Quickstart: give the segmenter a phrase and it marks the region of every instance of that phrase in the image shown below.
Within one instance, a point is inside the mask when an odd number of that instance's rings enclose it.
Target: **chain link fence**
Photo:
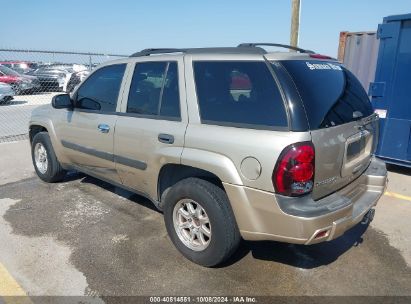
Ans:
[[[119,58],[128,57],[126,55],[80,52],[50,51],[11,49],[0,49],[0,143],[27,138],[28,128],[28,123],[32,110],[41,105],[50,103],[52,96],[62,92],[70,92],[94,69],[101,63]]]

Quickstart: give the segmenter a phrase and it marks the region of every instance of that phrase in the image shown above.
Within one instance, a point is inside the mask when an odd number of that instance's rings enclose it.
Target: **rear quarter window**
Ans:
[[[267,64],[261,61],[195,61],[193,65],[200,115],[202,123],[211,124],[250,128],[284,128],[288,127],[288,121],[282,98],[279,90]]]
[[[292,77],[303,102],[309,124],[311,129],[316,129],[332,127],[351,122],[371,115],[373,111],[371,104],[367,95],[361,84],[355,76],[347,69],[342,65],[337,62],[331,62],[311,60],[295,60],[291,61],[281,61],[281,63],[286,69]]]

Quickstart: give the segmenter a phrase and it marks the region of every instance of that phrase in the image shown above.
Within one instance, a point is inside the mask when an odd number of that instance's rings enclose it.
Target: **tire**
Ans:
[[[36,173],[40,179],[46,182],[51,183],[61,181],[66,176],[66,172],[61,166],[57,159],[53,148],[51,142],[48,132],[39,132],[33,137],[31,148],[32,160]],[[43,151],[38,150],[38,154],[42,154],[41,161],[39,158],[40,163],[46,163],[46,167],[41,167],[36,161],[36,150],[41,148],[42,146],[46,153],[40,153]]]
[[[11,96],[6,96],[1,100],[0,101],[0,105],[4,105],[8,103],[9,101],[13,100],[13,97]]]
[[[197,178],[187,178],[176,183],[168,192],[165,197],[164,210],[164,217],[166,228],[171,239],[176,248],[188,259],[197,264],[208,267],[216,266],[222,263],[235,253],[240,243],[241,237],[226,193],[219,187],[207,181]],[[183,216],[177,215],[183,206],[191,204],[196,206],[195,211],[199,207],[204,211],[203,215],[197,218],[197,224],[202,228],[194,228],[202,231],[204,227],[200,219],[208,215],[209,225],[204,228],[211,236],[207,239],[206,235],[199,237],[195,236],[196,240],[189,242],[184,236],[190,235],[192,228],[187,228],[182,232],[176,226],[180,223],[176,217],[180,216],[184,221],[183,225],[187,225],[196,222],[196,218],[188,220]],[[206,245],[201,245],[201,241],[206,241]],[[199,247],[194,246],[197,241]]]
[[[11,84],[13,90],[16,95],[20,95],[22,92],[22,91],[17,84]]]

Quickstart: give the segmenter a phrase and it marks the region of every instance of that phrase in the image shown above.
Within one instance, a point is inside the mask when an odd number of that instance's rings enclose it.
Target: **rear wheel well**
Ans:
[[[202,179],[207,181],[215,185],[224,190],[222,182],[216,175],[208,171],[189,166],[177,164],[167,164],[161,168],[158,181],[158,198],[161,206],[164,201],[164,197],[167,192],[173,185],[182,180],[190,177],[194,177]]]
[[[40,132],[48,132],[46,128],[42,126],[38,125],[31,125],[29,129],[29,135],[30,143],[32,143],[32,141],[35,135]]]

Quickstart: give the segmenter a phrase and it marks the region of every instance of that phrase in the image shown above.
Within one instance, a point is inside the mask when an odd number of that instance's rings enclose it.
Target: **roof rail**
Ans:
[[[293,50],[297,51],[301,53],[307,53],[314,54],[315,52],[308,50],[288,45],[283,44],[269,43],[242,43],[235,47],[228,47],[206,48],[152,48],[144,49],[131,55],[130,57],[140,57],[153,55],[157,54],[176,53],[187,53],[191,54],[207,52],[216,53],[240,53],[245,52],[263,54],[267,52],[259,46],[266,46],[279,47]]]
[[[242,43],[237,46],[239,47],[253,47],[268,46],[279,47],[289,49],[300,52],[301,53],[316,53],[310,50],[307,50],[292,46],[283,44],[271,43]]]
[[[147,48],[149,49],[144,49],[131,55],[130,57],[136,57],[147,56],[155,54],[173,53],[182,52],[180,53],[184,53],[188,50],[187,49],[169,48]]]
[[[178,53],[193,54],[210,53],[221,54],[219,53],[228,54],[240,54],[244,53],[255,54],[265,54],[266,52],[264,49],[257,46],[253,47],[246,46],[246,47],[239,46],[237,47],[219,47],[197,48],[153,48],[145,49],[139,52],[134,53],[129,57],[135,57],[148,56],[156,54]]]

